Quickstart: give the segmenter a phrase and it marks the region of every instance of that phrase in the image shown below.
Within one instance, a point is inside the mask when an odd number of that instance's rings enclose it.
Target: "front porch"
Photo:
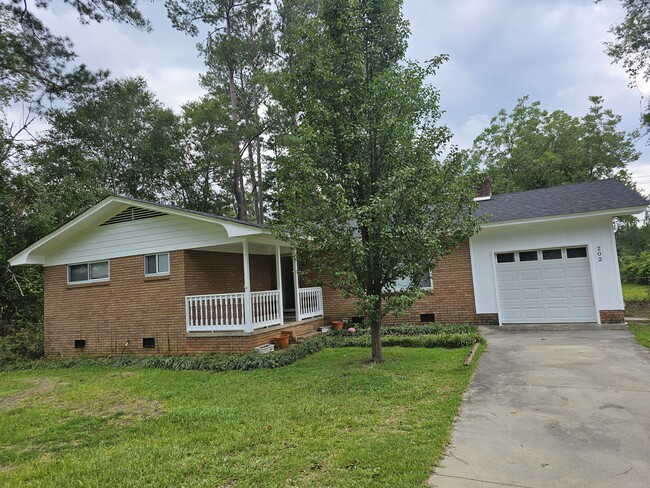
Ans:
[[[242,243],[196,250],[202,254],[206,251],[217,259],[226,255],[232,269],[233,254],[241,254],[240,268],[243,275],[243,290],[224,293],[191,294],[185,296],[186,334],[193,336],[218,333],[225,334],[250,334],[263,329],[274,328],[278,326],[293,326],[323,315],[323,302],[322,289],[318,287],[301,287],[298,271],[298,264],[295,251],[277,243],[267,244],[243,239]],[[251,291],[251,255],[258,260],[266,258],[271,266],[253,269],[253,280],[255,284],[264,283],[267,288],[270,284],[274,289]],[[209,282],[206,286],[215,285]]]

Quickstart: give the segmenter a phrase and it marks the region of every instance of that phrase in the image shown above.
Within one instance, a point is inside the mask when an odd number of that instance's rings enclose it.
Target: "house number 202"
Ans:
[[[597,258],[598,262],[603,262],[602,251],[602,250],[601,246],[597,246],[596,251],[597,249]]]

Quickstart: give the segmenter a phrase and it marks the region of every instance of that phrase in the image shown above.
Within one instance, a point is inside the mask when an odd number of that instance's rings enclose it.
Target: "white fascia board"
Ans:
[[[9,259],[8,261],[11,266],[28,265],[44,265],[47,246],[62,238],[64,234],[70,234],[66,240],[70,239],[93,226],[100,224],[122,208],[129,206],[135,206],[151,210],[219,225],[225,229],[229,237],[237,237],[257,235],[272,235],[268,229],[258,228],[207,216],[146,203],[116,196],[106,198],[60,227]],[[118,207],[110,211],[110,207]]]
[[[39,254],[39,251],[65,233],[72,231],[75,226],[79,232],[84,230],[91,225],[93,220],[99,220],[96,215],[101,214],[101,218],[108,218],[101,211],[114,202],[114,197],[108,197],[87,210],[52,232],[48,234],[31,245],[8,260],[9,264],[13,266],[33,264],[43,265],[45,261],[44,255]],[[80,226],[84,228],[79,229]]]
[[[614,217],[624,215],[632,215],[644,212],[647,207],[644,206],[640,207],[632,207],[617,209],[561,215],[544,217],[493,222],[489,222],[481,225],[481,228],[495,228],[516,225],[540,223],[565,220],[578,218],[601,217],[609,216],[613,218]]]

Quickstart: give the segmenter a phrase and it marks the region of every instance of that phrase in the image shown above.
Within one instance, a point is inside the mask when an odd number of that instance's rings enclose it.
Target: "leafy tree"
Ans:
[[[640,81],[650,82],[650,0],[620,0],[626,12],[624,20],[619,24],[612,27],[610,31],[614,36],[616,40],[606,43],[606,52],[616,63],[621,63],[628,74],[631,87],[636,87]],[[650,127],[650,103],[642,117],[642,123]]]
[[[213,108],[229,115],[225,129],[230,141],[229,151],[231,188],[235,202],[237,218],[246,221],[251,199],[256,222],[264,222],[264,200],[262,191],[265,165],[263,136],[267,129],[264,111],[267,95],[264,79],[274,53],[274,40],[269,0],[216,0],[212,2],[201,0],[168,0],[166,4],[174,27],[193,36],[199,36],[199,26],[206,25],[209,30],[208,35],[198,46],[205,59],[208,71],[200,80],[211,96]],[[219,106],[214,102],[223,102]]]
[[[151,200],[174,193],[179,171],[181,131],[178,117],[170,110],[163,107],[146,87],[146,83],[141,77],[107,82],[93,94],[85,94],[76,98],[69,108],[52,110],[48,114],[49,128],[32,160],[36,173],[52,198],[58,198],[57,207],[63,211],[62,220],[110,193]]]
[[[550,112],[541,108],[540,101],[530,103],[528,97],[520,98],[510,114],[504,108],[491,121],[491,125],[479,135],[468,153],[473,162],[484,167],[493,180],[493,190],[498,193],[526,190],[589,181],[606,178],[616,178],[631,186],[631,180],[626,166],[639,158],[641,154],[635,149],[632,137],[617,128],[622,118],[604,107],[602,97],[591,96],[589,112],[581,118],[572,116],[561,110]]]
[[[297,48],[294,67],[289,75],[290,89],[277,93],[278,99],[296,114],[295,130],[284,139],[293,142],[277,160],[278,207],[275,214],[278,234],[298,244],[318,274],[356,299],[371,328],[373,362],[383,361],[380,329],[383,316],[390,311],[404,311],[421,295],[420,278],[435,266],[436,262],[477,230],[477,222],[471,217],[474,197],[470,168],[466,160],[453,149],[442,163],[439,158],[451,135],[448,128],[436,126],[440,114],[438,92],[423,81],[433,73],[445,57],[438,57],[422,67],[405,60],[408,30],[401,13],[401,0],[324,0],[316,18],[305,18]],[[402,292],[395,292],[397,282],[405,277],[411,278],[411,284]]]
[[[106,72],[91,72],[83,64],[75,65],[76,56],[69,38],[55,35],[38,17],[35,11],[50,8],[53,0],[3,0],[0,6],[0,107],[4,120],[1,125],[0,160],[4,165],[17,144],[18,137],[25,134],[28,126],[34,119],[33,114],[38,114],[43,108],[43,101],[65,98],[91,87],[106,76]],[[76,10],[82,23],[99,22],[106,20],[128,23],[139,29],[148,29],[149,25],[137,8],[137,0],[62,0]],[[6,107],[18,102],[27,104],[30,115],[19,124],[6,123]]]

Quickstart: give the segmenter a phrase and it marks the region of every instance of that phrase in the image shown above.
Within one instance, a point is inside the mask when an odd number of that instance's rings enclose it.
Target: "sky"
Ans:
[[[411,27],[408,54],[409,59],[423,62],[443,52],[451,57],[429,81],[440,90],[442,108],[446,111],[441,122],[454,132],[453,144],[466,149],[502,107],[510,111],[520,97],[528,95],[549,110],[561,109],[575,116],[583,116],[587,111],[591,94],[603,96],[607,107],[623,117],[621,129],[631,131],[638,128],[643,92],[628,87],[628,77],[620,65],[613,64],[604,51],[604,42],[613,39],[608,29],[624,17],[619,0],[603,0],[597,4],[589,0],[404,0],[403,12]],[[42,19],[57,34],[69,36],[81,61],[93,69],[109,69],[114,77],[141,75],[147,79],[150,88],[166,106],[179,109],[183,103],[199,98],[203,92],[197,80],[205,67],[195,48],[197,40],[173,29],[167,17],[163,1],[140,3],[141,9],[152,25],[153,32],[140,32],[129,26],[112,23],[81,25],[71,8],[56,4],[42,15]],[[650,149],[643,140],[636,145],[643,153],[639,161],[631,165],[630,169],[641,190],[650,194]]]

